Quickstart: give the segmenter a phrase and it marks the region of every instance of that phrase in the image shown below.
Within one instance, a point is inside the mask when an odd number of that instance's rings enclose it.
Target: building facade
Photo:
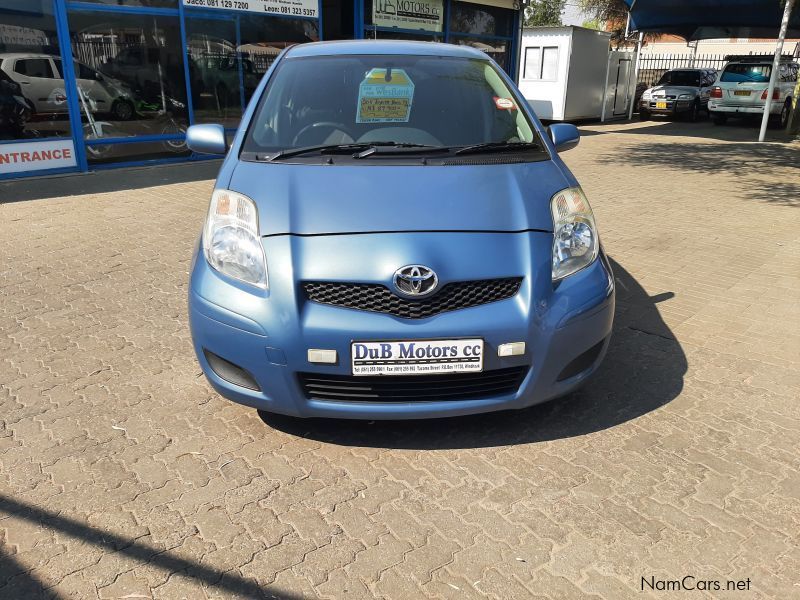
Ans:
[[[184,143],[187,126],[198,123],[221,123],[232,133],[260,79],[283,49],[292,44],[338,39],[401,39],[438,41],[475,46],[490,55],[511,75],[515,73],[521,14],[514,0],[0,0],[0,179],[143,164],[196,159]]]

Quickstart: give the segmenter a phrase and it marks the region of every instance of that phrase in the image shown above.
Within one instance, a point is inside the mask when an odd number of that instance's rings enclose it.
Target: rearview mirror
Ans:
[[[221,125],[215,124],[202,124],[190,126],[187,130],[186,135],[186,142],[191,151],[202,154],[225,155],[227,151],[227,142],[224,129]]]
[[[570,149],[578,145],[580,138],[580,134],[578,130],[574,125],[565,123],[558,123],[548,126],[549,134],[557,152],[562,152]]]

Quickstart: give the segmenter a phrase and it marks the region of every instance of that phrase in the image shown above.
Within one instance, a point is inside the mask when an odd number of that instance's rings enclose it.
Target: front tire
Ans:
[[[644,110],[640,110],[638,114],[640,122],[641,121],[646,121],[650,119],[651,115],[649,111]]]
[[[694,101],[690,109],[687,113],[687,120],[690,122],[697,122],[699,117],[699,111],[700,109],[698,101]]]

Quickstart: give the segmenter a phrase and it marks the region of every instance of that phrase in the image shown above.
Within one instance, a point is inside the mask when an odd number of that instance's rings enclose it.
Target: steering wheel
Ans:
[[[296,146],[300,145],[299,142],[303,135],[310,131],[319,129],[320,128],[325,128],[330,129],[332,134],[335,131],[340,131],[349,137],[351,142],[355,140],[345,124],[328,121],[322,121],[320,122],[312,123],[302,128],[296,135],[293,140],[292,145]],[[350,142],[342,142],[346,144]]]

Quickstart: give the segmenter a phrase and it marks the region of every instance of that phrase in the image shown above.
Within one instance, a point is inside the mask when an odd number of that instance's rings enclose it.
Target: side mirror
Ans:
[[[205,154],[224,155],[227,151],[227,142],[224,129],[221,125],[215,124],[202,124],[190,126],[187,130],[186,135],[186,141],[189,149],[196,153]]]
[[[574,125],[565,123],[558,123],[548,126],[549,134],[557,152],[562,152],[570,149],[578,145],[580,138],[580,134],[578,130]]]

